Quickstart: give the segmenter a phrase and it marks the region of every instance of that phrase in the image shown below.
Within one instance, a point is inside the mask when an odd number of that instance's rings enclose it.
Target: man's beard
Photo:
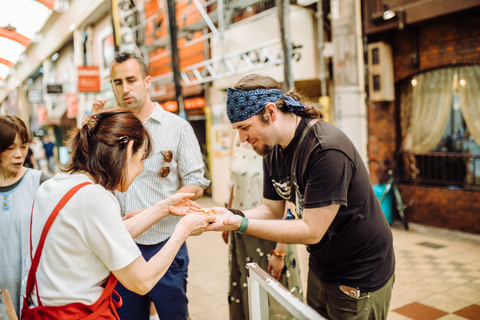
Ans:
[[[132,102],[130,103],[125,103],[122,98],[121,105],[121,106],[133,111],[134,110],[138,109],[140,106],[138,101],[134,98]]]
[[[263,157],[267,155],[274,150],[268,145],[265,144],[261,146],[260,149],[253,147],[253,150],[258,154]]]

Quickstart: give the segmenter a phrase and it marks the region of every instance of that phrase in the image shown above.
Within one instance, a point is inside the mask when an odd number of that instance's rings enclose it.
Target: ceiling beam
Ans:
[[[41,3],[42,4],[46,6],[53,11],[54,11],[55,4],[56,0],[36,0],[36,1]]]
[[[0,28],[0,37],[5,37],[12,40],[17,42],[21,44],[26,47],[28,47],[31,42],[31,39],[21,34],[14,30],[12,31],[6,30],[5,28],[1,27]]]
[[[10,68],[15,65],[14,64],[14,63],[6,59],[0,57],[0,64],[3,64]]]

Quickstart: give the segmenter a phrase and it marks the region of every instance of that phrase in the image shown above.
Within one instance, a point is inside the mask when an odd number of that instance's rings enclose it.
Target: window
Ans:
[[[400,112],[401,116],[402,146],[402,166],[404,179],[429,184],[480,188],[480,100],[478,78],[480,74],[480,66],[469,66],[434,70],[417,75],[401,84]]]

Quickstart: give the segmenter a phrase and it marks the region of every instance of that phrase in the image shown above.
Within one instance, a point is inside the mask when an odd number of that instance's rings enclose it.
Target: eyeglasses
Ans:
[[[170,172],[170,168],[169,164],[172,160],[173,159],[173,155],[172,151],[168,150],[161,151],[162,154],[165,162],[166,164],[165,166],[161,167],[158,173],[161,178],[166,178]]]

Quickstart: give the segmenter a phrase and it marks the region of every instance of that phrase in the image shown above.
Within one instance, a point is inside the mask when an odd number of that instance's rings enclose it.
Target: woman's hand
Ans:
[[[204,232],[206,227],[212,222],[216,221],[216,216],[206,214],[202,212],[189,212],[180,220],[178,224],[187,234],[187,236],[196,236],[200,235]]]
[[[279,280],[280,276],[285,264],[284,259],[275,255],[272,255],[269,261],[267,269],[267,273],[277,280]]]
[[[180,216],[184,216],[188,213],[192,212],[196,212],[203,207],[189,199],[195,195],[194,193],[178,193],[173,195],[167,199],[167,205],[170,213],[174,215]]]

